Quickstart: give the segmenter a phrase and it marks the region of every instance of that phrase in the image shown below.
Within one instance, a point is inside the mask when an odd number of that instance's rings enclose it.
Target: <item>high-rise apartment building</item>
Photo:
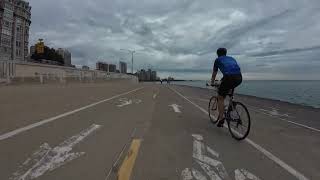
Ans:
[[[151,81],[156,81],[157,79],[157,72],[156,71],[152,71],[151,74]]]
[[[120,73],[122,73],[126,74],[127,72],[127,63],[120,61],[119,64],[119,69]]]
[[[108,69],[109,71],[107,72],[116,72],[116,65],[114,64],[110,64],[108,65]]]
[[[29,35],[29,29],[31,22],[31,7],[28,2],[21,0],[0,0],[0,60],[17,60],[24,61],[28,55]]]
[[[108,73],[108,64],[103,62],[97,62],[96,65],[96,69],[102,71],[107,71]]]
[[[58,53],[59,54],[63,57],[64,61],[64,66],[71,66],[71,53],[66,49],[59,48],[57,51]]]

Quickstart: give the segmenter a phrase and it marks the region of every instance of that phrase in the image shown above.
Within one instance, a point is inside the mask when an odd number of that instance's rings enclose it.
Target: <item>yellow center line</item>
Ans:
[[[118,171],[117,178],[117,180],[129,180],[133,169],[138,152],[141,144],[141,139],[133,139],[133,140],[129,149],[128,153],[123,162],[121,166]]]

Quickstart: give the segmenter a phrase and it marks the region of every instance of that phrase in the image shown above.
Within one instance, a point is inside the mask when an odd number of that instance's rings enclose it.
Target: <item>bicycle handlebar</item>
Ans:
[[[220,85],[220,83],[213,83],[215,84],[210,83],[210,85],[207,81],[206,86],[216,87],[217,89]]]

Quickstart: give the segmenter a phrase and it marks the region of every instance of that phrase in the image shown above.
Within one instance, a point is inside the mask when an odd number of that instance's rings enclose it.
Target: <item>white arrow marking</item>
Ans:
[[[143,101],[139,99],[135,99],[134,98],[133,103],[138,104],[139,104]]]
[[[192,180],[193,178],[190,170],[188,169],[190,168],[188,168],[184,169],[181,173],[181,176],[182,180]]]
[[[69,138],[57,146],[52,149],[47,142],[41,145],[39,150],[34,153],[31,158],[28,158],[19,168],[13,175],[11,179],[16,180],[27,180],[36,178],[42,175],[48,171],[51,171],[79,157],[84,154],[84,152],[70,153],[73,147],[80,142],[90,134],[95,131],[102,126],[94,124],[88,128],[82,131],[78,134]]]
[[[196,169],[193,168],[192,171],[192,173],[195,179],[200,180],[207,180],[207,179],[201,172]]]
[[[196,162],[200,163],[198,162],[205,164],[205,165],[200,164],[200,165],[207,173],[210,177],[215,178],[216,178],[214,170],[212,173],[211,171],[211,167],[214,167],[217,171],[219,175],[220,176],[216,175],[220,178],[220,177],[224,179],[230,179],[225,168],[221,162],[217,160],[211,158],[205,155],[205,146],[203,142],[202,143],[203,138],[201,135],[197,134],[193,134],[192,136],[194,137],[193,148],[193,158],[199,161]],[[207,146],[207,151],[208,151],[212,154],[217,157],[219,156],[219,154]],[[209,166],[210,168],[206,167]]]
[[[171,104],[173,105],[168,105],[173,108],[173,110],[177,113],[181,113],[180,109],[178,108],[182,107],[176,104]]]
[[[207,145],[207,152],[208,152],[212,155],[218,158],[219,158],[219,153],[218,153],[209,147]]]
[[[193,144],[193,158],[198,159],[196,160],[204,161],[204,155],[203,157],[204,148],[205,148],[203,143],[195,138]],[[199,135],[196,137],[203,139],[201,135]]]
[[[120,107],[126,106],[132,104],[132,100],[129,100],[125,98],[123,98],[119,99],[119,100],[121,104],[120,104],[116,106]]]
[[[200,141],[204,140],[203,139],[202,135],[196,134],[192,134],[192,138],[193,137],[198,140]]]
[[[206,152],[217,158],[219,157],[219,153],[214,150],[208,146],[205,146],[203,142],[203,136],[199,134],[192,134],[193,139],[194,137],[193,146],[193,157],[195,161],[199,164],[202,169],[210,179],[211,180],[229,180],[230,178],[224,166],[221,162],[206,155]],[[244,169],[236,169],[235,172],[235,180],[260,180],[260,179],[251,173]],[[196,169],[192,168],[192,174],[195,179],[200,180],[207,180],[207,179],[201,172]],[[183,180],[191,180],[192,178],[189,168],[185,168],[187,169],[183,170],[181,176]]]
[[[139,104],[143,101],[139,99],[133,99],[133,100],[125,98],[120,98],[119,100],[120,104],[116,106],[121,107],[126,106],[132,104]]]
[[[260,179],[251,173],[244,169],[236,169],[235,172],[235,180],[247,180],[245,179],[254,180],[260,180]]]
[[[210,166],[206,164],[196,160],[196,161],[207,174],[210,178],[210,180],[221,180],[221,179],[214,171]]]

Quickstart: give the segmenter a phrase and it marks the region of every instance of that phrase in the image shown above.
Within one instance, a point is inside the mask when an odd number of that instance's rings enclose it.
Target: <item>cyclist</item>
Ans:
[[[213,85],[215,81],[218,70],[218,69],[222,72],[223,76],[222,80],[221,78],[221,83],[218,90],[218,112],[219,110],[218,122],[217,126],[219,127],[223,127],[224,121],[224,99],[230,90],[235,88],[241,84],[242,80],[242,76],[240,68],[237,62],[233,57],[227,56],[227,49],[225,48],[220,48],[217,50],[217,54],[218,58],[217,58],[214,63],[212,76],[211,80],[211,84]]]

